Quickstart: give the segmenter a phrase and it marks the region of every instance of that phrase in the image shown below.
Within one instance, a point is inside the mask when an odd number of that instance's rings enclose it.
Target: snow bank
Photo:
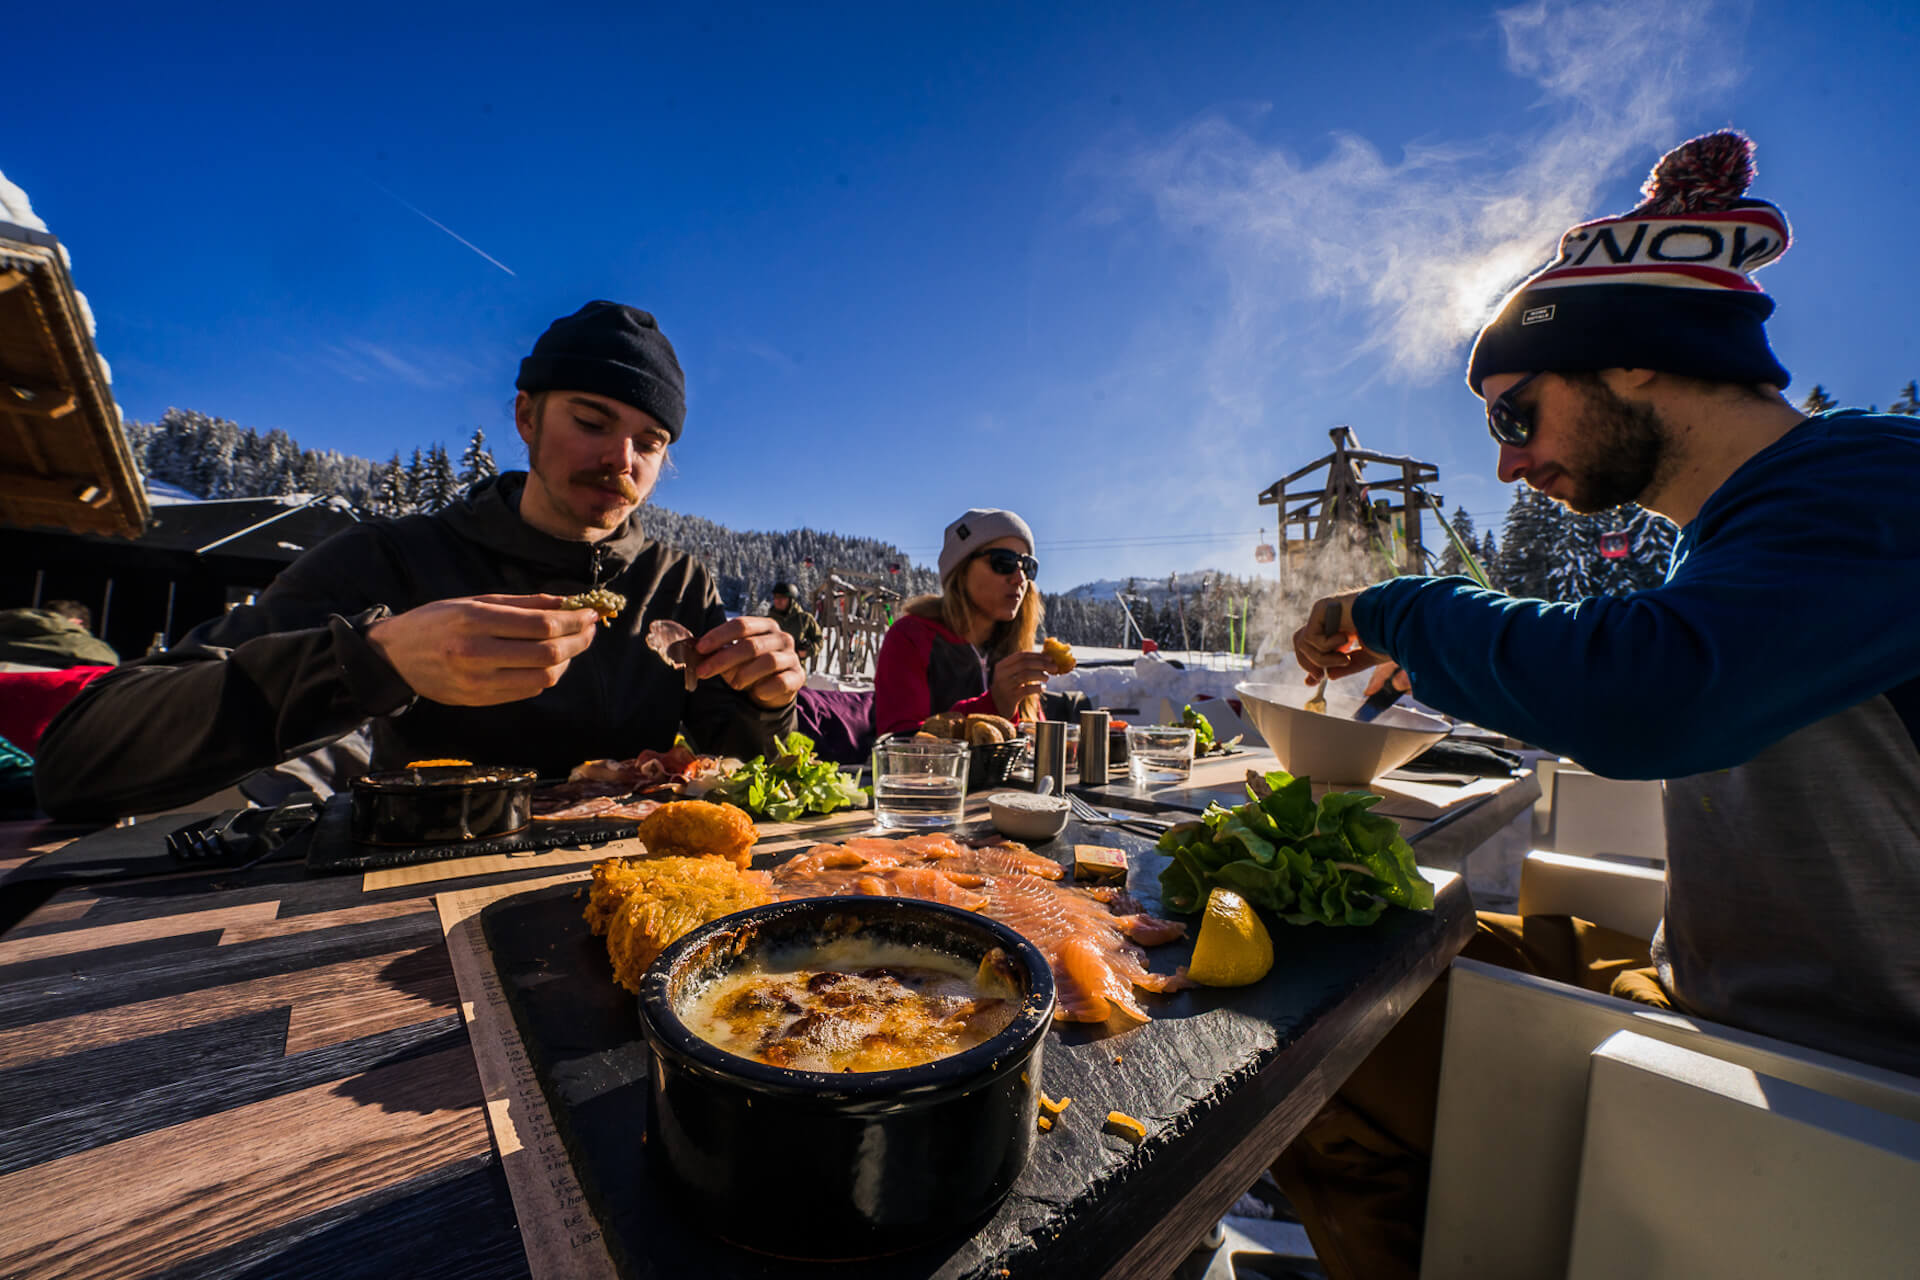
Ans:
[[[1047,684],[1050,691],[1082,691],[1097,708],[1132,707],[1145,719],[1159,716],[1159,700],[1166,697],[1176,715],[1185,704],[1207,697],[1230,698],[1237,682],[1298,679],[1297,668],[1274,666],[1250,669],[1214,670],[1191,666],[1177,667],[1153,655],[1142,655],[1130,665],[1080,667],[1064,675],[1052,677]]]

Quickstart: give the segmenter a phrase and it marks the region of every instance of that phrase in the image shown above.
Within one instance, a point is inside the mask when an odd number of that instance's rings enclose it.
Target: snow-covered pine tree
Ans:
[[[416,446],[402,476],[404,476],[406,513],[421,511],[426,485],[426,455],[423,449]]]
[[[1582,515],[1566,513],[1557,524],[1549,558],[1546,599],[1558,601],[1580,601],[1601,592],[1604,561],[1600,553],[1599,537],[1613,526],[1610,514]]]
[[[1498,547],[1492,529],[1484,533],[1478,551],[1482,566],[1490,581],[1497,584],[1502,580]]]
[[[289,496],[301,492],[298,473],[291,457],[281,456],[277,461],[277,469],[268,485],[268,496]]]
[[[1816,384],[1802,402],[1801,409],[1808,414],[1817,414],[1835,408],[1838,402],[1832,398],[1820,384]]]
[[[1626,567],[1616,585],[1610,585],[1609,590],[1619,592],[1646,590],[1661,585],[1665,580],[1678,532],[1676,526],[1664,517],[1637,505],[1629,505],[1620,509],[1626,514],[1625,528],[1630,538],[1629,557],[1612,563]]]
[[[439,511],[452,504],[461,490],[448,454],[443,445],[436,443],[428,449],[422,475],[419,509],[428,512]]]
[[[1451,539],[1445,539],[1445,548],[1440,558],[1437,572],[1442,575],[1464,575],[1468,573],[1466,563]],[[1467,547],[1471,548],[1475,545],[1476,531],[1470,514],[1462,506],[1458,506],[1448,522]]]
[[[339,492],[340,487],[335,477],[330,475],[326,459],[318,451],[309,449],[302,452],[297,476],[297,483],[299,491],[319,496],[331,496]]]
[[[407,514],[411,508],[408,496],[406,472],[397,450],[388,463],[383,466],[378,477],[374,505],[380,515],[395,518]]]
[[[1910,380],[1903,389],[1899,397],[1889,405],[1888,413],[1912,416],[1920,415],[1920,381]]]
[[[1505,519],[1500,545],[1500,576],[1494,580],[1505,591],[1515,596],[1550,599],[1548,578],[1562,514],[1559,508],[1545,495],[1523,485],[1517,489]]]
[[[483,429],[476,427],[463,453],[459,475],[460,484],[464,488],[499,473],[492,451],[486,445]]]

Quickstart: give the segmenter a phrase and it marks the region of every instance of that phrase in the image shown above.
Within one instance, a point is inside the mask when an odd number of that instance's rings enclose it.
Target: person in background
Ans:
[[[876,734],[913,733],[929,716],[943,712],[996,714],[1013,721],[1036,718],[1038,699],[1054,666],[1036,648],[1044,607],[1033,580],[1038,568],[1031,529],[1015,512],[995,509],[970,509],[946,528],[938,564],[942,593],[911,599],[884,637],[876,664],[873,723]]]
[[[810,665],[823,640],[823,630],[814,615],[797,605],[797,593],[792,583],[784,581],[775,584],[772,590],[770,616],[781,629],[792,638],[796,654],[803,667]]]
[[[1404,577],[1317,602],[1293,643],[1309,679],[1398,664],[1424,703],[1563,755],[1604,776],[1664,780],[1667,850],[1665,918],[1649,942],[1566,916],[1482,916],[1465,955],[1904,1072],[1920,1070],[1920,697],[1920,425],[1913,418],[1841,409],[1805,416],[1780,394],[1789,381],[1763,330],[1774,305],[1749,277],[1787,248],[1788,225],[1775,206],[1743,196],[1752,175],[1750,141],[1726,132],[1684,143],[1656,166],[1639,209],[1569,229],[1552,264],[1520,286],[1478,338],[1467,374],[1499,447],[1499,479],[1525,482],[1579,514],[1636,502],[1681,526],[1665,584],[1653,590],[1568,603],[1516,599],[1457,578]],[[1418,1266],[1445,994],[1436,983],[1281,1158],[1274,1172],[1301,1215],[1330,1278],[1413,1276]]]
[[[55,818],[100,819],[187,803],[371,724],[371,768],[398,768],[415,759],[453,757],[564,776],[579,761],[669,748],[683,729],[699,751],[755,756],[793,728],[793,697],[804,681],[790,638],[766,617],[728,618],[706,568],[644,535],[639,514],[685,421],[684,379],[674,351],[648,312],[600,300],[552,323],[520,365],[514,418],[529,453],[529,470],[487,478],[442,512],[357,524],[290,564],[259,598],[197,628],[169,651],[120,666],[85,689],[45,731],[35,773],[42,805]],[[676,669],[646,643],[653,622],[677,622],[696,638],[688,671]],[[601,588],[626,601],[604,626],[594,608],[568,606],[568,597]]]

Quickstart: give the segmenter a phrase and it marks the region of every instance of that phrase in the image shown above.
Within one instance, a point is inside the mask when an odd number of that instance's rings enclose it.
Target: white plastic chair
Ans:
[[[1823,1223],[1868,1224],[1845,1203],[1864,1176],[1905,1169],[1903,1147],[1891,1166],[1868,1159],[1859,1136],[1894,1121],[1920,1124],[1920,1080],[1790,1044],[1464,959],[1453,965],[1436,1122],[1422,1275],[1428,1280],[1527,1280],[1571,1276],[1805,1276],[1809,1268],[1668,1272],[1633,1265],[1616,1269],[1610,1236],[1641,1231],[1647,1258],[1687,1241],[1689,1260],[1710,1252],[1724,1230],[1693,1211],[1729,1198],[1651,1167],[1644,1155],[1630,1165],[1617,1143],[1651,1144],[1679,1169],[1717,1169],[1713,1177],[1753,1177],[1767,1185],[1748,1184],[1754,1205],[1771,1203],[1775,1244],[1803,1256],[1836,1247]],[[1595,1078],[1593,1052],[1621,1030],[1744,1070],[1759,1082],[1738,1086],[1717,1069],[1695,1071],[1695,1080],[1720,1080],[1719,1095],[1747,1099],[1744,1112],[1700,1093],[1694,1106],[1649,1102],[1659,1088],[1606,1068]],[[1792,1132],[1805,1136],[1813,1119],[1831,1133],[1793,1147],[1827,1173],[1784,1181],[1784,1165],[1762,1179],[1739,1160]],[[1871,1218],[1908,1260],[1920,1253],[1920,1212]],[[1647,1057],[1613,1053],[1644,1075]],[[1791,1197],[1801,1197],[1793,1215],[1777,1211]],[[1839,1269],[1824,1274],[1871,1274]]]
[[[1827,1275],[1890,1280],[1915,1275],[1920,1246],[1920,1123],[1732,1062],[1706,1052],[1621,1030],[1592,1051],[1567,1277],[1571,1280],[1718,1280]]]
[[[1561,853],[1592,856],[1632,857],[1663,866],[1667,857],[1662,787],[1658,781],[1635,781],[1603,778],[1564,760],[1552,774],[1553,798],[1550,804],[1550,837],[1542,846]],[[1543,791],[1549,781],[1542,778]]]
[[[1542,794],[1533,814],[1535,847],[1525,855],[1521,871],[1517,909],[1520,915],[1569,914],[1640,938],[1651,938],[1664,913],[1665,830],[1660,783],[1603,779],[1566,760],[1538,762]]]
[[[1601,859],[1536,849],[1527,853],[1522,864],[1517,908],[1519,915],[1571,915],[1642,939],[1651,939],[1664,914],[1665,871]]]

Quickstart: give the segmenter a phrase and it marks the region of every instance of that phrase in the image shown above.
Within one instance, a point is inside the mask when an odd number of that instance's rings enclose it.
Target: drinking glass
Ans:
[[[941,828],[959,824],[964,810],[969,751],[964,741],[893,738],[880,741],[874,746],[872,764],[876,824],[884,828]]]
[[[1129,775],[1132,786],[1137,789],[1170,785],[1186,781],[1191,773],[1195,747],[1195,731],[1190,728],[1161,725],[1142,726],[1134,725],[1127,728],[1126,735]]]

